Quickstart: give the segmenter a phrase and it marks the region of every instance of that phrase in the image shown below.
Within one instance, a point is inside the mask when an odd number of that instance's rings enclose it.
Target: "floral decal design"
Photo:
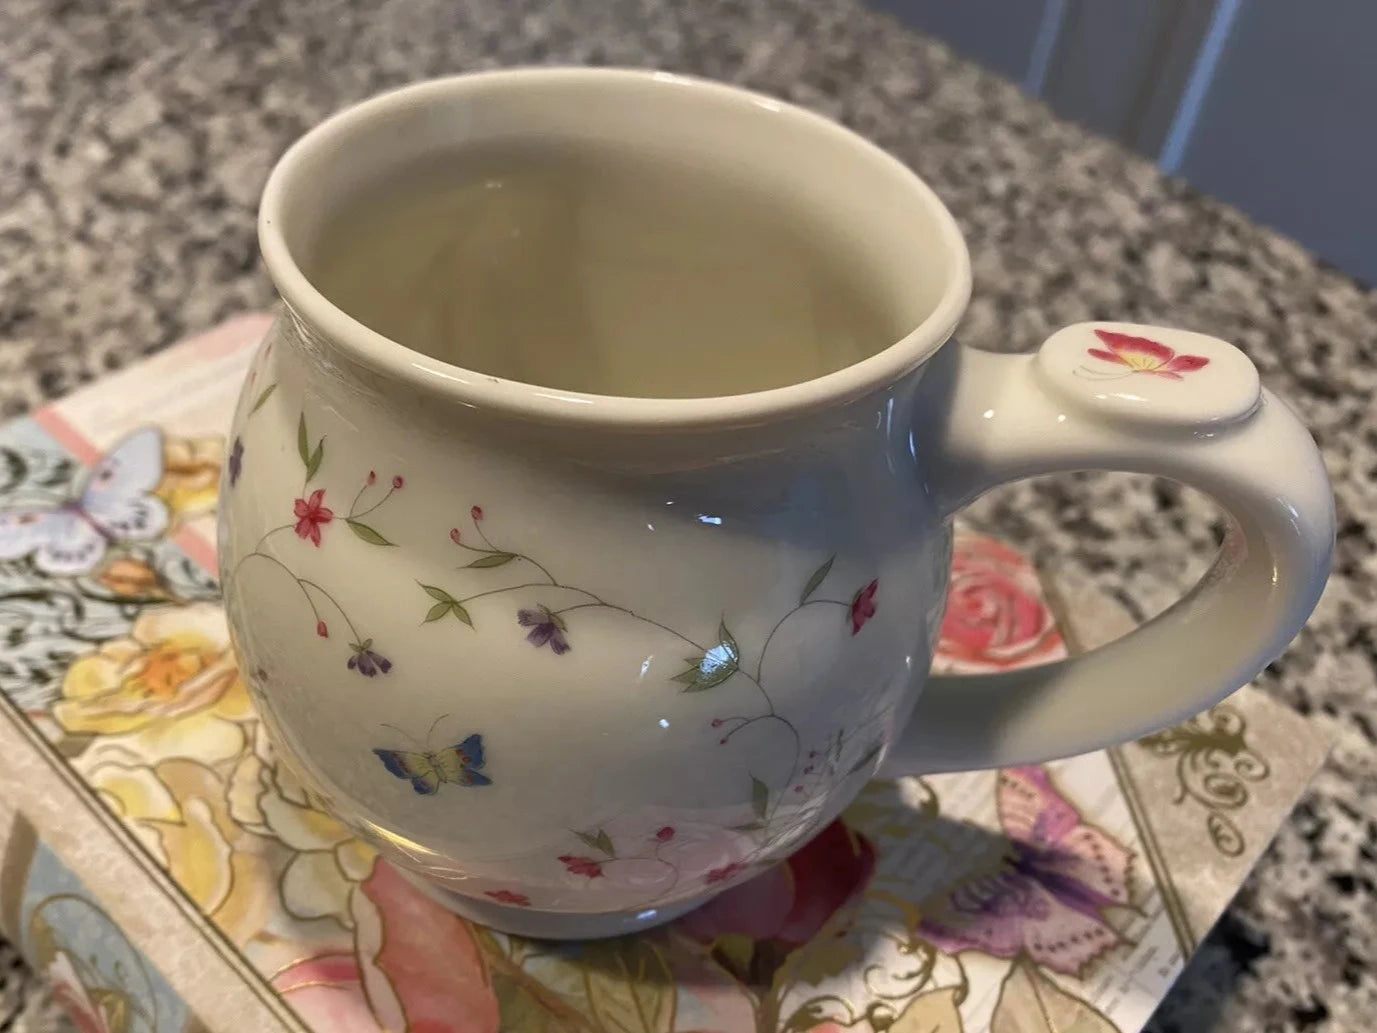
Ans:
[[[309,499],[297,498],[294,503],[294,514],[297,519],[294,529],[298,538],[310,541],[313,546],[319,547],[321,543],[321,528],[333,520],[334,515],[332,510],[324,506],[324,489],[317,489],[310,494]]]
[[[228,461],[227,466],[231,488],[236,486],[243,470],[244,446],[241,436],[236,435]]]
[[[850,618],[852,634],[858,634],[868,620],[876,614],[875,598],[878,587],[878,580],[873,580],[857,593],[852,601],[850,609]]]
[[[326,505],[326,488],[307,489],[324,462],[326,437],[312,440],[304,411],[298,419],[297,452],[304,468],[300,495],[293,501],[292,521],[267,530],[250,551],[240,558],[226,579],[225,592],[230,597],[244,567],[251,562],[269,565],[295,582],[309,610],[317,638],[330,639],[329,613],[336,613],[350,631],[345,662],[347,669],[370,679],[393,669],[393,661],[374,647],[374,639],[361,633],[334,593],[316,581],[298,575],[288,563],[263,548],[268,541],[289,530],[300,540],[319,550],[324,540],[325,529],[336,521],[336,512]],[[377,472],[369,470],[341,521],[360,540],[373,546],[390,547],[396,545],[373,525],[373,518],[406,484],[401,474],[392,476],[389,487],[380,487]],[[256,411],[273,388],[268,389],[252,411]],[[242,443],[236,436],[236,451],[242,455]],[[239,475],[231,468],[232,483]]]
[[[469,607],[476,600],[543,589],[574,595],[577,600],[560,607],[544,601],[515,609],[515,625],[526,630],[525,639],[536,648],[548,646],[553,657],[564,656],[572,649],[571,615],[592,610],[611,611],[667,632],[685,646],[684,668],[670,678],[685,693],[707,692],[736,680],[756,698],[764,710],[714,717],[710,727],[723,731],[718,743],[723,746],[744,729],[768,722],[780,727],[791,740],[792,760],[787,778],[770,786],[752,775],[750,789],[752,816],[740,829],[760,834],[760,853],[764,844],[807,824],[812,816],[794,816],[784,825],[778,808],[788,796],[806,800],[812,789],[830,790],[845,739],[844,730],[804,758],[802,740],[792,720],[778,712],[764,679],[765,661],[771,643],[785,623],[807,607],[836,609],[850,636],[857,636],[878,611],[879,580],[874,578],[846,599],[817,595],[831,574],[835,556],[824,561],[802,585],[797,604],[781,616],[760,646],[753,672],[743,661],[742,647],[722,618],[712,639],[705,641],[600,596],[583,587],[559,581],[547,566],[528,554],[494,542],[485,528],[485,511],[477,504],[468,511],[473,529],[451,528],[449,541],[473,557],[460,570],[482,572],[519,564],[533,572],[519,584],[458,594],[438,585],[419,584],[431,601],[421,623],[436,623],[451,617],[471,629],[478,630]],[[586,878],[602,877],[602,859],[571,853],[556,856],[567,871]],[[709,870],[704,880],[711,885],[733,880],[750,870],[754,855],[728,861]],[[867,750],[846,775],[854,774],[871,764],[878,755],[878,746]],[[602,852],[615,857],[609,843]],[[820,761],[827,754],[831,763]]]
[[[569,651],[570,647],[565,634],[567,627],[563,618],[542,605],[534,609],[520,609],[517,613],[517,621],[520,626],[532,628],[526,638],[532,645],[539,647],[548,644],[554,654],[561,655]]]
[[[1007,852],[992,870],[963,880],[937,900],[925,905],[920,931],[945,952],[976,950],[1000,958],[1026,957],[1057,972],[1074,975],[1124,939],[1106,915],[1106,909],[1130,907],[1131,852],[1107,834],[1083,822],[1078,812],[1056,788],[1045,768],[1030,766],[1002,770],[998,775],[997,798],[1000,822],[1007,837]]]
[[[1093,331],[1105,346],[1087,348],[1087,354],[1096,359],[1123,368],[1122,373],[1086,366],[1078,367],[1076,374],[1091,379],[1114,379],[1141,374],[1179,381],[1186,375],[1204,368],[1210,362],[1207,357],[1177,353],[1174,349],[1150,339],[1103,329]]]

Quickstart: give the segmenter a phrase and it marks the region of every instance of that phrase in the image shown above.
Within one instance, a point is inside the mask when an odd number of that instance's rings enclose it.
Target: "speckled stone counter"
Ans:
[[[269,304],[273,293],[258,261],[252,213],[271,162],[298,133],[338,106],[415,77],[519,63],[648,64],[745,83],[836,116],[901,157],[932,183],[960,220],[972,248],[977,294],[960,334],[967,342],[998,349],[1031,348],[1056,326],[1089,318],[1171,323],[1233,339],[1252,355],[1269,386],[1291,399],[1319,438],[1338,489],[1340,524],[1336,575],[1308,630],[1258,685],[1332,731],[1338,745],[1322,773],[1152,1023],[1163,1031],[1371,1030],[1377,1010],[1377,633],[1377,556],[1367,514],[1377,513],[1376,294],[1321,266],[1301,248],[1159,174],[1143,161],[1063,123],[1007,85],[856,3],[777,2],[337,0],[246,0],[233,4],[8,0],[0,8],[0,414],[12,416],[226,316]],[[1200,496],[1142,478],[1095,476],[1016,486],[980,503],[975,522],[1032,547],[1041,564],[1076,568],[1146,613],[1161,609],[1204,569],[1222,527],[1217,513]],[[39,984],[5,953],[0,958],[0,1029],[47,1030],[58,1024]]]

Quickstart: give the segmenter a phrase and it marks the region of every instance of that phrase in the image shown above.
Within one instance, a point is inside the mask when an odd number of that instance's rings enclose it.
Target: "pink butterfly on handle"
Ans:
[[[100,560],[109,544],[118,541],[146,541],[156,538],[168,527],[168,511],[162,500],[151,493],[163,476],[163,449],[161,431],[150,427],[136,430],[125,437],[89,473],[76,497],[65,499],[54,506],[11,509],[0,512],[0,560],[12,560],[31,555],[36,569],[52,576],[74,576],[89,572]]]
[[[926,903],[919,933],[948,954],[973,949],[1004,959],[1022,954],[1056,972],[1072,975],[1124,939],[1105,918],[1104,908],[1131,907],[1130,886],[1132,852],[1100,830],[1083,823],[1078,812],[1057,790],[1044,767],[1031,766],[1004,769],[998,775],[997,802],[1001,822],[1009,848],[999,869],[957,883],[937,901]]]

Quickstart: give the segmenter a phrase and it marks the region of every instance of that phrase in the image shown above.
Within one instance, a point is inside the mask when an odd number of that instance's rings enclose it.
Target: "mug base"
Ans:
[[[461,917],[499,931],[537,939],[564,940],[600,939],[638,932],[670,921],[694,909],[709,898],[701,898],[657,908],[648,908],[635,912],[584,914],[546,912],[472,898],[440,887],[426,879],[399,866],[393,866],[395,870],[430,898]]]

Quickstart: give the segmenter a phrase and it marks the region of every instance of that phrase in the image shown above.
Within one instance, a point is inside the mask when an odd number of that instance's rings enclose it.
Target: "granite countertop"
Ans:
[[[1377,513],[1376,294],[1319,263],[1301,248],[1156,172],[1149,164],[1058,120],[1015,89],[855,2],[747,2],[435,0],[255,0],[215,5],[128,0],[88,6],[64,0],[9,0],[0,7],[0,414],[10,417],[230,315],[268,305],[274,296],[257,256],[253,209],[270,164],[294,137],[330,111],[382,88],[423,76],[519,63],[647,64],[745,83],[835,116],[901,157],[936,187],[966,231],[974,263],[976,297],[960,332],[966,342],[999,349],[1031,348],[1057,326],[1090,318],[1172,323],[1234,340],[1257,361],[1267,385],[1291,399],[1322,445],[1337,488],[1340,520],[1336,574],[1309,628],[1258,685],[1333,732],[1333,756],[1151,1024],[1153,1031],[1368,1030],[1377,1011],[1377,642],[1369,619],[1377,592],[1374,530],[1361,514]],[[1201,496],[1143,478],[1088,476],[1007,488],[978,505],[976,523],[1031,546],[1042,564],[1075,568],[1147,613],[1163,608],[1205,568],[1223,523]],[[51,1006],[6,946],[0,948],[0,1031],[57,1029]]]

